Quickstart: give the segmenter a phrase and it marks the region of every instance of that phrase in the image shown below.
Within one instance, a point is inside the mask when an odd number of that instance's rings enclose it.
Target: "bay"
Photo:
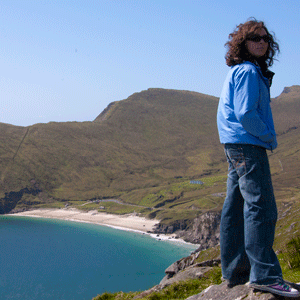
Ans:
[[[105,292],[130,291],[138,291],[147,289],[159,283],[164,276],[164,270],[175,261],[190,254],[196,247],[192,245],[157,240],[147,235],[91,224],[59,220],[9,216],[0,216],[0,299],[27,300],[41,299],[46,300],[90,300],[94,297]]]

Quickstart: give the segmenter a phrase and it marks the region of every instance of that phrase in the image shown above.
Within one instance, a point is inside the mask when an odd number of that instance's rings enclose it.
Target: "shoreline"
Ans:
[[[146,234],[158,240],[167,241],[186,244],[195,246],[196,249],[199,245],[194,244],[186,242],[184,240],[177,238],[175,234],[168,235],[164,234],[157,234],[151,232],[154,226],[160,222],[157,220],[150,220],[143,217],[140,217],[133,214],[119,215],[109,214],[95,210],[86,212],[79,210],[75,208],[64,208],[62,209],[37,209],[21,212],[9,214],[5,214],[8,216],[20,216],[37,218],[41,218],[56,219],[76,222],[89,223],[102,226],[107,226],[119,230],[136,232],[142,234]]]

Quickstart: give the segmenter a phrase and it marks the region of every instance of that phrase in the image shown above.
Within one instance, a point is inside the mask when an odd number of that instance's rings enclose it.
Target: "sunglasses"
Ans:
[[[255,42],[260,42],[263,38],[263,41],[267,43],[270,42],[270,37],[267,35],[263,35],[263,36],[256,34],[258,35],[253,35],[247,38],[247,40],[249,40]]]

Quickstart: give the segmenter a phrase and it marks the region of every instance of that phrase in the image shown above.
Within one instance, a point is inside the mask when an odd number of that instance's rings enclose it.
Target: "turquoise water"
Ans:
[[[23,217],[0,216],[0,299],[45,300],[90,300],[94,297],[105,292],[128,291],[136,291],[148,289],[159,283],[164,276],[164,270],[175,261],[190,254],[195,248],[195,246],[159,241],[146,235],[124,231],[98,225],[66,221]]]

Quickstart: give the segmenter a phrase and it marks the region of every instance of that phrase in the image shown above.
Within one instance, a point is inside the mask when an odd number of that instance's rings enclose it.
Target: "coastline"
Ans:
[[[160,222],[157,220],[150,220],[143,217],[140,217],[133,214],[119,215],[109,214],[95,210],[86,212],[73,208],[65,208],[61,209],[37,209],[20,212],[11,214],[7,214],[7,216],[19,216],[40,218],[57,219],[69,221],[88,223],[105,226],[111,227],[120,230],[137,232],[137,233],[150,235],[151,237],[156,239],[194,245],[196,248],[198,245],[185,242],[184,240],[176,238],[175,234],[170,235],[160,234],[151,233],[154,226]]]

